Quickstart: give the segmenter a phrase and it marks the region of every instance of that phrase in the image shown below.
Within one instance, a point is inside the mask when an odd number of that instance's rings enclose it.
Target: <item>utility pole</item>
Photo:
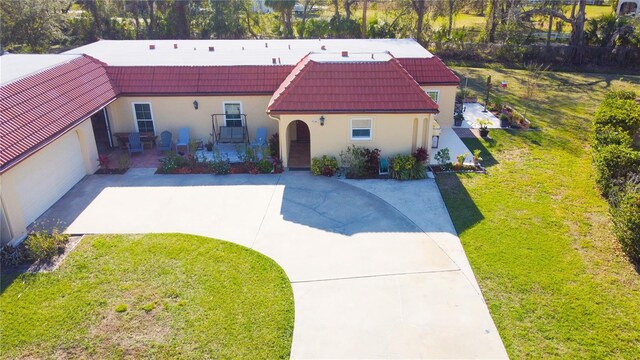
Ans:
[[[486,91],[486,97],[485,101],[484,110],[481,112],[485,113],[487,112],[487,108],[489,100],[490,91],[491,87],[491,76],[490,74],[487,78]]]

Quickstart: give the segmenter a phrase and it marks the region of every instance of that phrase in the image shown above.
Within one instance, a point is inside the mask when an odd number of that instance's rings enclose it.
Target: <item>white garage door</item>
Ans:
[[[25,224],[29,224],[35,220],[79,181],[84,177],[85,171],[80,144],[77,133],[72,131],[44,148],[20,164],[25,174],[17,186]]]

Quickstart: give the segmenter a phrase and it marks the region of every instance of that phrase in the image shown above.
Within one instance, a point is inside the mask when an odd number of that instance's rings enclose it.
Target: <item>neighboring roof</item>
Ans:
[[[298,64],[271,98],[267,111],[272,114],[327,113],[367,113],[374,112],[383,113],[390,112],[413,113],[438,113],[438,106],[423,90],[395,58],[386,61],[350,62],[318,62],[307,56]]]
[[[87,54],[111,66],[205,66],[228,65],[273,65],[274,57],[279,65],[295,65],[310,52],[325,52],[338,54],[342,51],[353,53],[376,53],[389,52],[397,58],[429,58],[434,56],[413,39],[284,39],[282,40],[103,40],[68,51],[64,54]],[[155,45],[155,50],[149,49],[149,45]],[[208,51],[212,45],[215,51]]]
[[[16,80],[62,63],[66,63],[82,55],[62,55],[40,54],[6,54],[1,56],[0,57],[0,86]]]
[[[282,66],[191,66],[115,67],[111,66],[107,68],[108,75],[116,85],[122,95],[141,95],[206,94],[273,94],[282,82],[292,70],[293,66]]]
[[[459,84],[459,78],[436,56],[429,58],[402,58],[398,59],[402,65],[412,76],[419,84],[428,84],[435,85],[439,84],[450,85],[455,85]]]
[[[76,124],[115,99],[117,92],[113,87],[102,63],[88,56],[80,56],[69,61],[1,86],[0,93],[1,100],[0,105],[0,172],[4,172],[11,166],[61,135]]]

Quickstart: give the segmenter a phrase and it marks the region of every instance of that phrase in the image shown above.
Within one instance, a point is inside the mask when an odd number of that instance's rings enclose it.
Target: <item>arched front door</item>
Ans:
[[[289,148],[288,165],[289,169],[306,169],[310,168],[311,161],[310,156],[310,131],[308,125],[303,121],[299,120],[295,120],[288,125],[287,132],[287,138],[289,142]]]

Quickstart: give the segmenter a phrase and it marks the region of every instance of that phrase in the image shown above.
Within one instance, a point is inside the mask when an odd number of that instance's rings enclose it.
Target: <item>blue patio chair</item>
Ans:
[[[157,150],[158,154],[160,154],[164,151],[171,151],[172,147],[172,133],[168,131],[163,131],[161,134],[160,138],[160,142],[157,146]]]
[[[140,139],[140,133],[135,132],[137,133],[130,133],[128,137],[129,141],[127,145],[128,149],[129,155],[133,155],[131,154],[136,152],[143,153],[143,145]]]
[[[259,147],[266,146],[267,128],[261,127],[257,129],[256,133],[256,137],[254,140],[250,145],[252,146]]]
[[[380,158],[379,161],[379,175],[388,175],[389,173],[389,164],[388,159],[384,158]]]
[[[185,127],[184,128],[180,128],[179,131],[178,138],[176,144],[175,143],[176,152],[178,152],[179,147],[184,146],[186,149],[187,154],[189,151],[190,137],[189,132],[189,128]]]

